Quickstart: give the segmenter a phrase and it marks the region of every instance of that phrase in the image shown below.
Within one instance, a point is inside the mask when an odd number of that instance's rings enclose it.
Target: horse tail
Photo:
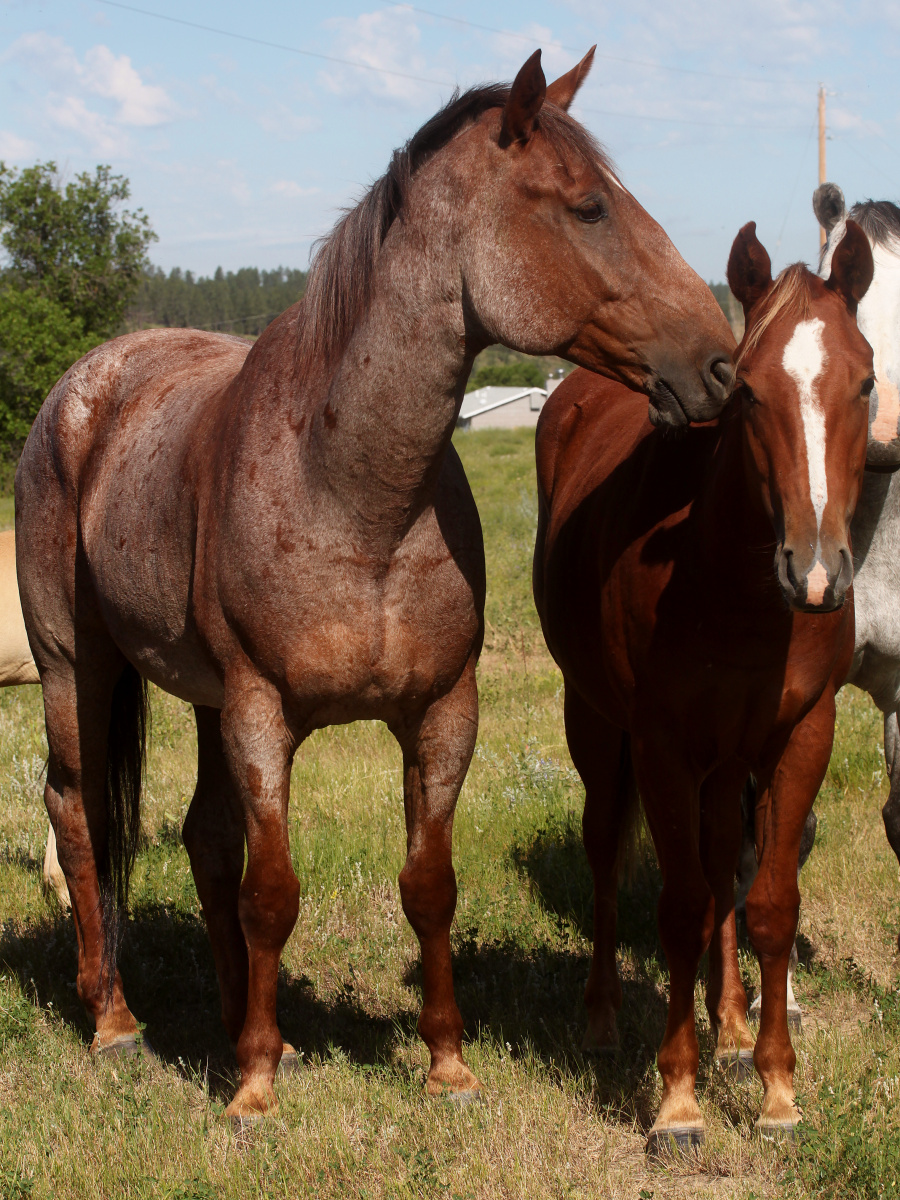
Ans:
[[[645,861],[649,836],[645,822],[631,756],[631,736],[625,732],[622,738],[617,780],[618,795],[621,814],[620,834],[616,864],[617,877],[624,880],[630,886],[638,869]]]
[[[105,791],[107,826],[106,846],[99,873],[101,893],[105,949],[104,958],[111,992],[115,973],[115,964],[124,931],[130,880],[139,844],[141,830],[140,811],[141,789],[146,759],[146,742],[150,717],[146,682],[132,665],[128,663],[113,689],[109,725],[107,771]]]

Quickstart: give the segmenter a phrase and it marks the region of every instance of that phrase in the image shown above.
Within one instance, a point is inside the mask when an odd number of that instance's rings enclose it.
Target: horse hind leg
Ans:
[[[566,687],[564,708],[566,737],[572,759],[585,787],[585,804],[582,822],[583,842],[593,876],[593,953],[585,994],[587,1024],[582,1043],[584,1052],[601,1055],[614,1054],[618,1048],[617,1014],[622,1004],[622,990],[616,963],[617,894],[623,845],[630,825],[635,825],[639,814],[639,801],[633,779],[629,737],[593,711],[573,688]]]
[[[134,842],[134,826],[123,828],[121,821],[136,814],[110,812],[107,775],[122,765],[122,737],[132,732],[131,749],[137,751],[136,741],[142,734],[143,708],[135,692],[142,682],[108,639],[99,639],[89,646],[79,643],[80,656],[91,664],[90,669],[72,667],[68,661],[57,661],[44,667],[42,680],[49,753],[45,800],[55,835],[59,862],[70,896],[78,946],[77,992],[96,1028],[92,1053],[150,1052],[139,1034],[139,1027],[125,1001],[121,977],[115,964],[119,927],[118,901],[123,900]],[[117,890],[110,857],[115,856],[117,843],[123,870]],[[139,787],[139,770],[130,780],[137,794]]]
[[[224,1028],[233,1045],[237,1045],[246,1019],[248,986],[248,953],[239,915],[240,888],[244,867],[245,832],[241,803],[225,758],[222,742],[219,710],[197,706],[195,711],[198,739],[198,771],[196,787],[183,828],[183,836],[209,936],[219,982]],[[286,1042],[278,1072],[283,1074],[297,1066],[297,1054]]]
[[[463,1022],[454,995],[450,941],[450,931],[457,900],[456,879],[452,863],[452,826],[456,803],[474,750],[478,723],[478,707],[474,656],[453,689],[407,724],[392,727],[404,756],[404,803],[407,833],[407,859],[398,879],[404,911],[420,943],[424,999],[417,1028],[431,1055],[426,1087],[431,1096],[447,1095],[461,1104],[480,1095],[481,1085],[465,1062],[462,1050]]]

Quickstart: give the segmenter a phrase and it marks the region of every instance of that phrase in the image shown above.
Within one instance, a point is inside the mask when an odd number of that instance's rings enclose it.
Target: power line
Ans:
[[[787,80],[704,71],[696,69],[674,66],[652,61],[612,55],[595,51],[595,58],[656,70],[661,70],[722,80],[785,85],[810,82],[815,82],[810,79],[805,80],[796,78]],[[484,25],[464,19],[410,5],[403,5],[414,12],[450,23],[533,43],[535,39],[529,35],[517,33],[512,31]],[[558,43],[559,48],[576,53],[584,53],[584,47],[575,47]]]
[[[449,81],[424,77],[324,54],[231,31],[148,10],[124,3],[119,0],[95,0],[98,3],[125,11],[268,48],[347,66],[352,68],[438,86],[451,87],[456,86]],[[653,122],[746,130],[762,129],[786,132],[796,132],[805,131],[805,126],[794,126],[743,124],[630,113],[579,106],[580,111],[605,116]],[[436,15],[420,9],[413,9],[427,15]],[[629,62],[633,60],[620,59],[615,61]],[[476,26],[485,30],[489,27]]]
[[[756,122],[739,124],[735,123],[710,121],[676,117],[667,117],[619,112],[586,107],[576,104],[578,111],[588,113],[640,121],[650,121],[742,130],[750,132],[757,130],[771,130],[784,132],[805,133],[807,127],[799,125],[794,126],[782,125],[764,125]]]
[[[122,3],[118,0],[95,0],[99,3],[133,13],[177,24],[186,27],[282,51],[376,73],[434,85],[453,87],[452,82],[417,76],[412,74],[362,63],[297,47],[274,42],[183,19]]]

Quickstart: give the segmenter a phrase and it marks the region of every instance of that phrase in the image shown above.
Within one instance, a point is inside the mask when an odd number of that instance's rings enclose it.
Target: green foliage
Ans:
[[[0,163],[0,240],[10,260],[4,274],[5,285],[35,291],[59,304],[71,316],[81,320],[85,333],[109,338],[116,332],[147,265],[147,248],[155,236],[143,211],[119,211],[119,205],[129,198],[129,184],[123,176],[113,175],[109,166],[97,166],[93,175],[85,172],[64,184],[53,161],[17,171]]]
[[[54,384],[72,363],[103,339],[96,335],[85,334],[83,324],[79,317],[71,315],[58,301],[34,289],[22,290],[0,287],[0,328],[2,335],[0,346],[0,440],[8,446],[17,447],[22,444],[45,397]]]
[[[17,171],[0,162],[0,240],[8,260],[0,275],[0,439],[10,459],[16,457],[45,395],[68,367],[91,348],[117,332],[128,303],[145,271],[147,246],[155,238],[144,213],[119,210],[129,195],[128,181],[103,165],[64,184],[53,161]]]
[[[527,360],[480,367],[473,371],[467,385],[467,392],[487,386],[504,386],[545,387],[546,375],[536,361]]]
[[[168,276],[160,267],[145,272],[127,316],[129,328],[143,328],[149,326],[193,327],[246,335],[257,335],[278,315],[297,301],[305,290],[307,278],[306,272],[279,267],[271,272],[248,268],[226,273],[220,267],[212,278],[195,278],[190,271],[184,272],[175,267]]]

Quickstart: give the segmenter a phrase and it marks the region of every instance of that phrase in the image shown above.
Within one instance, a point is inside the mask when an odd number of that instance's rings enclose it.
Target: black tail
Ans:
[[[113,689],[110,715],[106,788],[107,842],[99,873],[102,903],[105,949],[104,964],[108,969],[108,985],[111,992],[115,971],[115,964],[125,925],[130,877],[135,861],[141,832],[140,809],[142,778],[145,765],[145,751],[149,722],[147,683],[129,663]]]

